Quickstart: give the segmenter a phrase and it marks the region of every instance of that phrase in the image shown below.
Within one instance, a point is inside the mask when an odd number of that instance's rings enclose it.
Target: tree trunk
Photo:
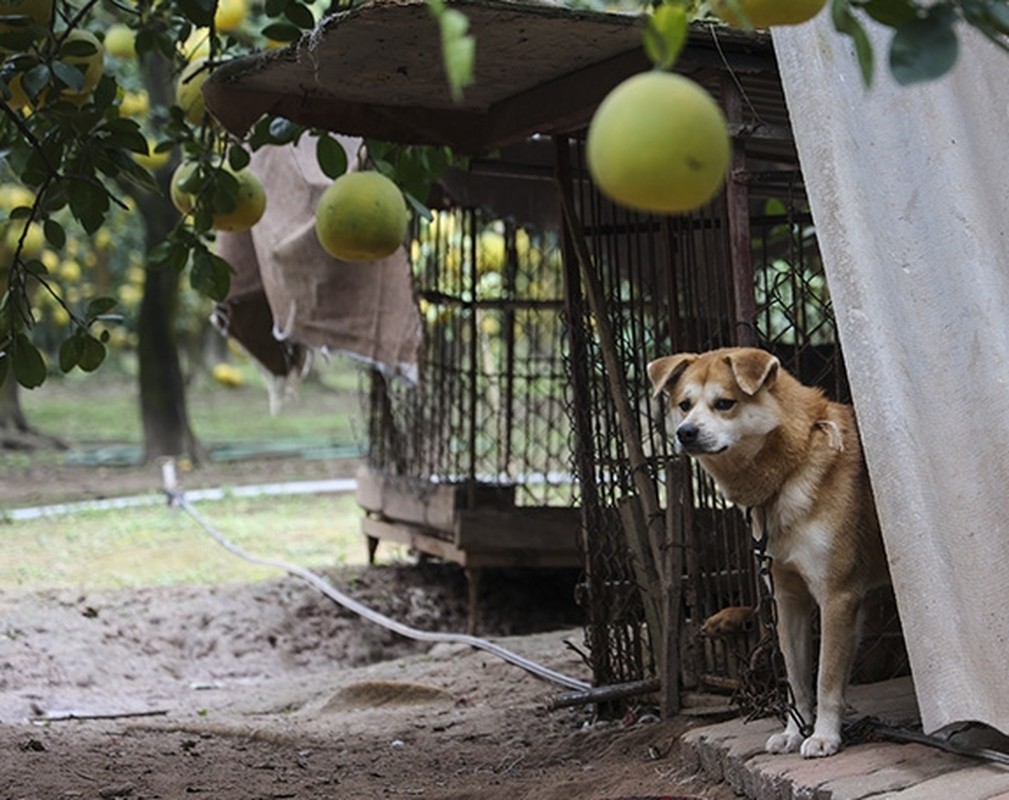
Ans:
[[[20,403],[20,387],[13,375],[12,370],[8,370],[6,377],[0,385],[0,449],[25,451],[50,448],[65,449],[66,445],[59,439],[41,433],[28,424]]]
[[[201,461],[202,451],[190,426],[176,330],[179,295],[179,275],[171,269],[149,269],[146,274],[138,321],[138,343],[140,406],[144,436],[144,454],[147,461],[163,456],[186,456],[195,463]],[[147,224],[146,243],[148,251],[164,240],[175,224],[177,213],[168,198],[171,167],[161,169],[157,177],[162,191],[158,194],[145,194],[135,198]],[[144,69],[152,104],[172,104],[171,77],[168,65],[163,59],[152,57],[145,60]]]

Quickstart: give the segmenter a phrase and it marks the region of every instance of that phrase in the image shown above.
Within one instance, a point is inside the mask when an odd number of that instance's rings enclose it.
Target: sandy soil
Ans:
[[[460,645],[415,643],[359,619],[294,577],[254,584],[213,587],[167,587],[94,594],[56,591],[28,594],[0,593],[0,800],[75,798],[336,798],[346,800],[398,797],[558,800],[691,796],[728,800],[734,793],[688,772],[679,761],[677,738],[689,723],[683,718],[657,722],[646,705],[620,722],[595,720],[587,708],[546,711],[546,700],[564,691],[482,651]],[[590,678],[578,651],[584,642],[562,575],[503,573],[485,582],[482,621],[486,635],[522,655],[580,680]],[[331,583],[395,618],[426,630],[464,630],[466,589],[458,570],[448,564],[334,570]],[[80,485],[66,497],[96,495]],[[26,500],[33,495],[30,475],[21,489]],[[6,496],[16,495],[12,480],[3,480]]]

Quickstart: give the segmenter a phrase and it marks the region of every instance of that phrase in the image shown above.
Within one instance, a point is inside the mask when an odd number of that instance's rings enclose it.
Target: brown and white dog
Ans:
[[[685,352],[649,362],[647,371],[656,394],[666,392],[675,420],[676,447],[697,459],[728,500],[749,510],[756,539],[766,534],[778,615],[778,636],[796,708],[805,722],[813,720],[811,619],[815,603],[820,609],[821,629],[815,724],[805,740],[799,723],[790,716],[783,732],[772,735],[764,747],[773,754],[800,751],[804,757],[826,757],[839,751],[846,690],[855,655],[862,602],[869,590],[890,580],[852,406],[829,401],[820,390],[803,385],[783,369],[775,355],[756,348],[727,348],[699,354]]]

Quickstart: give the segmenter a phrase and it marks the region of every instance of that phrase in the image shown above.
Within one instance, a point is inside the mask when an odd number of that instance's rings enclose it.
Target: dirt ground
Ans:
[[[180,586],[100,593],[70,592],[0,593],[0,800],[75,798],[333,798],[349,800],[395,797],[568,800],[686,796],[728,800],[735,794],[686,770],[679,760],[678,736],[690,724],[685,718],[657,721],[646,704],[620,721],[595,720],[587,707],[547,711],[547,700],[565,691],[481,650],[458,644],[413,642],[352,615],[297,578],[289,577],[256,584],[209,587]],[[590,678],[580,653],[583,637],[565,573],[491,573],[485,582],[482,609],[483,634],[523,656],[581,681]],[[326,573],[332,584],[400,621],[426,630],[460,631],[465,625],[465,584],[454,565],[428,564],[347,569]],[[5,476],[2,485],[6,502],[38,502],[37,475]],[[93,491],[83,471],[77,486],[64,484],[64,498],[113,494],[107,474]],[[261,477],[230,473],[229,483],[256,482]],[[215,476],[205,471],[188,485],[213,483]],[[268,480],[286,473],[274,464]]]

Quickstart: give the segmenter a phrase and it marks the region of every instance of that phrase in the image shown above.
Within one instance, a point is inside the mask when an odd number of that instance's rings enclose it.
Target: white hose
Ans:
[[[185,493],[176,487],[174,461],[166,460],[163,465],[164,490],[173,506],[182,509],[220,545],[233,554],[252,563],[283,570],[307,582],[333,601],[357,615],[407,638],[425,642],[462,644],[488,652],[540,678],[571,689],[581,691],[592,689],[589,683],[567,676],[536,663],[492,642],[471,635],[422,631],[401,623],[366,606],[338,590],[322,577],[308,569],[280,560],[261,557],[247,552],[232,542],[197,511],[187,499]]]

